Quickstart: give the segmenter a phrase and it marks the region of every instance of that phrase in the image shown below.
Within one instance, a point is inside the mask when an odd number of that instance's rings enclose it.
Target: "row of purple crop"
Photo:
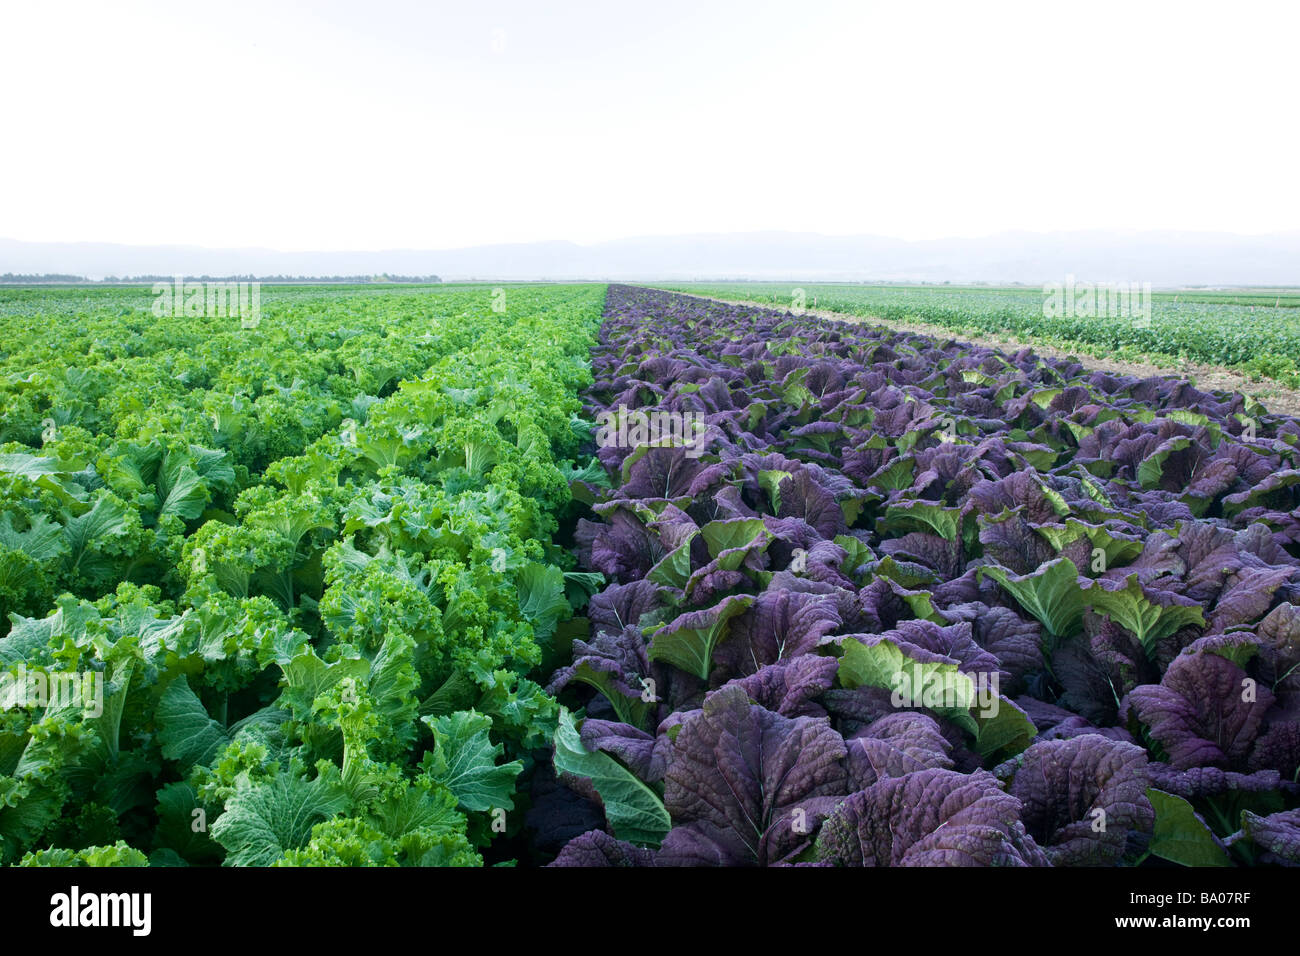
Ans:
[[[580,562],[606,579],[588,607],[589,630],[549,688],[574,712],[579,741],[557,742],[553,771],[536,775],[530,820],[539,844],[567,865],[1115,865],[1158,857],[1182,863],[1300,863],[1300,425],[1233,396],[1205,392],[1171,378],[1136,379],[1089,371],[1074,363],[640,289],[611,285],[588,398],[590,417],[653,412],[675,428],[651,448],[609,428],[596,454],[607,478],[574,486],[593,510],[576,531]]]

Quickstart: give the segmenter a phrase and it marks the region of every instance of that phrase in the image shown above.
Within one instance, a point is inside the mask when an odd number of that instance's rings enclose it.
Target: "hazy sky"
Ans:
[[[0,238],[304,249],[438,248],[491,242],[565,238],[585,242],[632,235],[782,229],[924,238],[985,235],[1013,229],[1161,228],[1262,232],[1300,230],[1300,130],[1295,50],[1300,34],[1300,3],[1005,3],[655,2],[293,3],[5,3],[0,22]]]

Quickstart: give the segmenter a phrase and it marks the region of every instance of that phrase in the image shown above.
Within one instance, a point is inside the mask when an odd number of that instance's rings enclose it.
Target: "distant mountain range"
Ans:
[[[132,275],[438,275],[445,279],[614,279],[637,280],[744,279],[1030,283],[1060,281],[1067,275],[1094,282],[1151,282],[1154,286],[1217,285],[1300,285],[1300,232],[1254,236],[1214,233],[1111,231],[1038,233],[1017,232],[982,238],[911,241],[869,235],[841,236],[776,231],[640,237],[582,245],[566,241],[489,245],[444,250],[324,251],[285,252],[258,248],[218,249],[193,246],[141,246],[99,243],[41,243],[0,239],[0,273],[70,273],[95,278]]]

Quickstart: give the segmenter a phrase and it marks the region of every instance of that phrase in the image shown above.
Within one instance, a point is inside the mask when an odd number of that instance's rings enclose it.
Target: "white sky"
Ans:
[[[28,3],[0,0],[0,237],[45,241],[97,241],[311,249],[440,248],[494,242],[782,229],[924,238],[1087,228],[1218,230],[1252,233],[1300,230],[1300,78],[1296,64],[1300,3],[1063,3],[737,2],[398,2]]]

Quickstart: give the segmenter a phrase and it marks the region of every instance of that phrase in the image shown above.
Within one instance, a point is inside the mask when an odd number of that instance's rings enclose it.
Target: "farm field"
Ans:
[[[937,344],[927,337],[611,286],[587,411],[648,410],[700,415],[703,447],[601,448],[612,490],[586,487],[596,518],[578,522],[581,562],[610,580],[588,609],[592,633],[549,686],[588,715],[557,738],[556,768],[588,777],[603,801],[606,825],[568,840],[557,864],[1136,865],[1159,861],[1211,866],[1296,860],[1300,592],[1300,423],[1262,414],[1243,397],[1212,396],[1170,379],[1126,380],[1070,364]]]
[[[148,289],[0,292],[0,607],[0,851],[6,864],[478,864],[513,805],[514,782],[550,703],[521,673],[534,666],[585,579],[550,538],[569,499],[566,475],[582,434],[572,426],[604,295],[600,286],[518,287],[496,296],[489,288],[270,289],[252,329],[235,317],[154,317]]]
[[[1222,291],[1152,292],[1150,326],[1142,329],[1132,316],[1044,315],[1044,292],[1036,287],[964,287],[803,283],[800,287],[808,307],[860,317],[927,324],[958,333],[989,336],[1009,335],[1030,343],[1054,346],[1093,356],[1176,367],[1188,361],[1232,369],[1248,377],[1269,379],[1291,389],[1300,388],[1300,291],[1289,289]],[[749,283],[665,284],[662,288],[719,298],[790,307],[796,296],[791,283]]]
[[[206,866],[739,866],[770,865],[1250,866],[1300,863],[1300,423],[1244,396],[1098,372],[1072,362],[624,285],[265,288],[259,320],[151,313],[149,289],[0,289],[0,855],[3,864]],[[32,693],[64,674],[89,695]]]

